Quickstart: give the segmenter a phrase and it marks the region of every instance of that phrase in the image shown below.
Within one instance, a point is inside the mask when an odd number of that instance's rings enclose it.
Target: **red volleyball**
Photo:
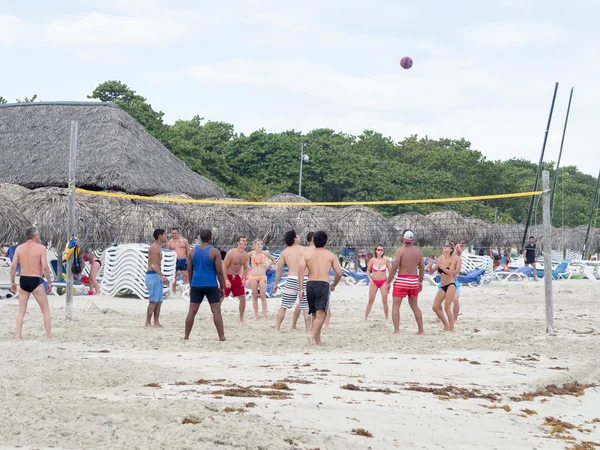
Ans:
[[[409,69],[412,67],[413,63],[413,62],[412,58],[406,56],[402,58],[400,62],[401,67],[405,69]]]

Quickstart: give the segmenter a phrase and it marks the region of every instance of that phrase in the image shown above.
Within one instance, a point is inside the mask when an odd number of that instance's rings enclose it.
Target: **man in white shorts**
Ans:
[[[290,230],[284,234],[284,241],[287,247],[281,254],[278,264],[273,289],[273,294],[276,294],[277,288],[284,266],[287,265],[289,274],[286,282],[282,290],[282,297],[281,306],[278,311],[277,315],[276,328],[279,331],[287,310],[292,309],[295,305],[299,295],[299,287],[298,270],[301,257],[309,249],[299,245],[299,238],[294,230]],[[310,332],[310,317],[308,313],[308,303],[305,295],[304,298],[300,303],[300,309],[305,319],[306,332]],[[303,290],[305,290],[308,278],[305,276],[303,280]]]

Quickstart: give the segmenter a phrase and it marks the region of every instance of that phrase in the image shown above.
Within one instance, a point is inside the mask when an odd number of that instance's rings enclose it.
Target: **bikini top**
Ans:
[[[256,259],[254,255],[253,255],[251,259],[252,261],[252,266],[256,266],[263,265],[265,261],[265,257],[264,254],[263,254],[260,260]]]
[[[441,268],[438,267],[438,273],[443,274],[449,274]],[[447,267],[446,270],[447,270],[451,267]]]
[[[386,272],[387,268],[385,265],[380,267],[373,265],[371,269],[372,269],[373,272]]]

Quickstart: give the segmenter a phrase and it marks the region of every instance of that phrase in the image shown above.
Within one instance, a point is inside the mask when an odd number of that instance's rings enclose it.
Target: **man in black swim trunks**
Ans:
[[[525,259],[525,265],[531,265],[533,269],[533,275],[534,281],[538,281],[536,266],[536,254],[537,250],[534,237],[530,235],[528,246],[527,244],[523,250],[523,255]]]
[[[18,292],[19,302],[19,308],[16,321],[16,339],[22,339],[23,320],[25,315],[30,294],[32,294],[38,303],[42,312],[46,335],[50,340],[51,336],[51,318],[46,289],[42,276],[45,276],[48,282],[47,291],[50,292],[52,285],[49,268],[47,260],[47,248],[39,243],[39,234],[34,226],[26,229],[26,242],[16,248],[11,268],[11,290],[16,293],[17,287],[15,281],[16,269],[20,264],[20,277],[19,282],[20,288]]]
[[[299,279],[304,276],[305,270],[308,270],[308,279],[306,292],[309,308],[309,312],[313,318],[311,336],[308,340],[311,345],[313,341],[317,345],[322,345],[321,340],[321,329],[324,323],[329,306],[329,302],[330,292],[334,291],[342,276],[342,273],[338,258],[330,251],[324,248],[328,238],[326,232],[322,231],[317,231],[313,237],[313,241],[315,248],[310,251],[303,253],[300,262],[298,273]],[[329,275],[332,268],[334,269],[335,273],[333,284],[329,284]],[[299,292],[301,302],[304,294],[302,289]]]
[[[189,311],[186,319],[184,340],[188,340],[194,323],[195,317],[203,300],[207,299],[213,315],[213,319],[220,341],[225,341],[224,330],[221,308],[221,303],[224,298],[225,280],[222,260],[219,250],[212,246],[212,232],[206,228],[200,231],[201,244],[196,246],[189,252],[187,261],[188,273],[190,281],[190,298]]]

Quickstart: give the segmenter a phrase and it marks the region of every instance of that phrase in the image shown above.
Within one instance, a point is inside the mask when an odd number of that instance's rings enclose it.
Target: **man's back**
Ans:
[[[280,257],[287,266],[288,268],[288,272],[290,275],[294,275],[298,274],[298,270],[300,262],[302,255],[307,249],[297,244],[291,245],[293,246],[288,247],[282,252]]]
[[[204,243],[197,246],[193,249],[191,257],[193,273],[191,280],[191,286],[196,287],[209,287],[218,286],[215,257],[212,253],[218,254],[217,250],[210,245]]]
[[[324,248],[314,248],[304,254],[309,276],[309,281],[322,281],[329,282],[330,271],[334,264],[335,256],[332,252]]]
[[[397,257],[401,257],[398,273],[401,275],[416,275],[418,271],[419,264],[424,259],[422,253],[420,249],[412,245],[408,245],[400,248],[398,252]]]
[[[47,251],[46,247],[40,244],[29,241],[17,247],[15,255],[18,259],[18,264],[20,265],[21,271],[20,269],[21,276],[43,277],[43,267],[42,263],[44,259],[45,252]]]

